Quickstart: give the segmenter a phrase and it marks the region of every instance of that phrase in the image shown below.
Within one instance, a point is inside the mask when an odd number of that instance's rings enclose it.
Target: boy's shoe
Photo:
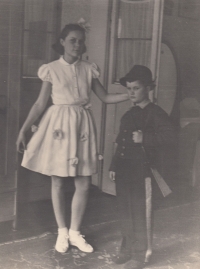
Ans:
[[[125,264],[123,268],[126,269],[144,269],[145,267],[145,265],[141,262],[137,260],[131,259],[133,260],[131,260],[127,263]]]
[[[117,255],[113,257],[112,261],[117,264],[123,264],[130,260],[132,258],[131,247],[131,236],[123,236],[121,244],[119,253]]]
[[[132,257],[131,253],[129,252],[121,252],[113,258],[112,261],[117,264],[123,264],[130,260]]]
[[[58,234],[58,235],[55,247],[56,251],[61,252],[59,253],[63,253],[67,252],[67,251],[69,247],[69,236],[66,234]]]
[[[78,234],[76,235],[74,235],[69,237],[69,241],[70,245],[75,246],[80,250],[87,253],[92,253],[94,251],[93,247],[89,244],[88,244],[84,238],[84,235]]]

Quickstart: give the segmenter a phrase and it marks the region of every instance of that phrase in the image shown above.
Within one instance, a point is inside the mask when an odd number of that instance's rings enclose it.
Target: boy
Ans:
[[[149,68],[141,65],[135,65],[126,76],[120,79],[120,84],[127,88],[129,98],[133,104],[132,108],[124,114],[121,120],[120,130],[116,140],[117,148],[110,167],[110,179],[116,182],[116,189],[118,208],[120,219],[122,238],[121,248],[119,254],[114,258],[114,262],[118,264],[124,263],[132,258],[132,253],[143,253],[142,258],[133,268],[143,268],[148,263],[152,253],[152,198],[158,193],[160,196],[160,189],[166,195],[170,193],[169,187],[160,175],[163,175],[165,162],[164,157],[167,151],[175,142],[175,130],[167,114],[158,106],[150,102],[149,97],[149,93],[154,87],[154,83],[152,79],[152,74]],[[156,172],[158,183],[153,175],[152,172]]]

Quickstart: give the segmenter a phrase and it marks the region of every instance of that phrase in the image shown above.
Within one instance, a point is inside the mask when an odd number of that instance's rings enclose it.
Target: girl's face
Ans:
[[[64,58],[67,62],[71,63],[77,60],[78,58],[81,54],[83,50],[84,46],[85,38],[84,33],[83,33],[80,31],[71,31],[66,37],[65,39],[60,39],[61,44],[64,48]]]
[[[126,82],[127,90],[129,98],[133,103],[138,104],[145,100],[147,100],[149,97],[149,93],[150,87],[148,86],[146,86],[139,81],[137,80],[138,81],[130,82]]]

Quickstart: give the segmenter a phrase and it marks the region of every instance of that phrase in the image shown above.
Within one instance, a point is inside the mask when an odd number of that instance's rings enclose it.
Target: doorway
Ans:
[[[23,34],[21,80],[20,104],[19,121],[20,129],[24,122],[33,104],[37,99],[42,83],[37,74],[38,69],[41,65],[57,59],[59,56],[51,48],[51,46],[55,41],[60,30],[61,18],[61,0],[45,0],[41,1],[29,0],[24,0],[24,19],[22,29]],[[51,195],[51,179],[44,175],[30,171],[20,166],[22,155],[19,155],[19,202],[21,203],[39,200],[50,199]],[[30,130],[27,134],[27,139],[28,141],[33,134]],[[36,121],[35,126],[40,120]],[[52,104],[50,100],[48,105]]]
[[[154,78],[159,76],[160,51],[162,30],[163,8],[164,3],[162,0],[148,1],[113,0],[110,16],[111,26],[110,39],[109,48],[107,52],[107,56],[109,59],[108,75],[107,88],[110,93],[124,93],[125,88],[119,84],[119,78],[123,76],[136,64],[145,65],[151,69]],[[101,183],[101,188],[104,192],[115,195],[115,185],[109,180],[109,168],[115,149],[115,141],[119,128],[120,118],[130,106],[130,101],[107,106],[106,115],[105,134],[103,171]],[[149,96],[153,100],[155,96]],[[155,92],[157,95],[157,90]]]

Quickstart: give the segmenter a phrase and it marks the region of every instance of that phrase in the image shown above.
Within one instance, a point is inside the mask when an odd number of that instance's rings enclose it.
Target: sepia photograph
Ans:
[[[200,263],[200,0],[0,0],[0,171],[0,269],[200,269]]]

